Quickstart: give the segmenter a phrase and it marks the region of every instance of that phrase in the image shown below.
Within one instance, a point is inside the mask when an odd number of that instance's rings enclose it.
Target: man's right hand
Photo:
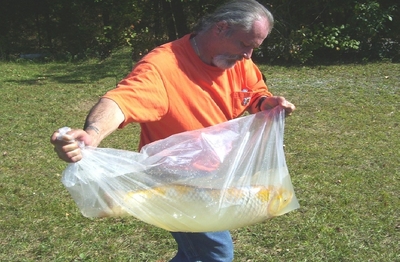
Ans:
[[[65,135],[58,139],[60,133],[57,131],[52,134],[50,141],[54,146],[54,150],[58,154],[59,158],[67,162],[72,163],[80,161],[82,157],[81,149],[79,147],[78,142],[83,142],[85,146],[97,147],[103,139],[117,129],[122,122],[124,121],[125,117],[119,106],[113,100],[106,98],[101,98],[97,104],[92,108],[86,119],[84,129],[77,129],[69,131]]]
[[[81,129],[76,129],[68,132],[64,135],[60,136],[60,132],[56,131],[52,134],[50,141],[54,146],[54,150],[57,154],[59,158],[69,163],[79,162],[82,158],[81,150],[79,146],[78,142],[81,141],[86,145],[84,146],[90,146],[92,143],[92,138],[88,133]]]

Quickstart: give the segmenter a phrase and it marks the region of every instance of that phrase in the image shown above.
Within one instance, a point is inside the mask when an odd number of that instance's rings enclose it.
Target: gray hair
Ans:
[[[274,22],[273,16],[268,9],[256,1],[254,0],[235,0],[227,3],[223,5],[218,8],[212,13],[207,15],[200,19],[193,29],[194,33],[204,32],[209,30],[218,22],[224,21],[229,25],[230,29],[227,34],[231,34],[235,29],[243,29],[247,31],[250,31],[255,21],[257,21],[263,18],[267,19],[269,23],[269,29],[271,32]]]

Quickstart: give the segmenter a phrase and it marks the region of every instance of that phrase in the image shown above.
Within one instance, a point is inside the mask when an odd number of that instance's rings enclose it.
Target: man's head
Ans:
[[[244,59],[250,59],[254,48],[259,47],[272,29],[274,21],[272,14],[262,5],[254,0],[235,0],[227,3],[219,7],[212,13],[201,19],[194,29],[194,34],[200,34],[204,33],[211,34],[208,42],[209,44],[208,48],[210,53],[211,63],[220,68],[227,69],[233,66],[238,61]]]
[[[272,15],[269,10],[255,0],[233,0],[223,5],[218,8],[212,13],[205,16],[196,24],[193,30],[196,34],[201,32],[210,30],[215,24],[220,22],[225,21],[231,30],[226,32],[227,36],[234,30],[239,29],[250,30],[256,20],[260,20],[262,18],[266,18],[269,25],[269,29],[268,33],[272,30],[274,23],[274,19]]]

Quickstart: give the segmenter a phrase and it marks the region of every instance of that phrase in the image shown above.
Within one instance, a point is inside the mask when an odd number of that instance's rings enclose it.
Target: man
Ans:
[[[141,123],[140,148],[149,143],[177,133],[210,126],[239,117],[246,111],[253,113],[279,106],[283,107],[289,116],[296,107],[282,97],[272,96],[266,86],[261,73],[251,59],[253,49],[259,47],[272,29],[273,17],[267,9],[254,0],[242,0],[227,3],[198,22],[193,33],[156,48],[135,65],[131,73],[118,84],[117,88],[106,93],[92,109],[87,117],[83,130],[72,130],[63,141],[57,141],[57,131],[52,135],[51,140],[59,157],[68,162],[78,162],[82,157],[81,152],[76,142],[69,142],[73,139],[83,141],[86,145],[98,146],[102,140],[115,130],[133,122]],[[178,254],[170,261],[201,261],[205,262],[233,260],[233,245],[229,231],[222,232],[198,233],[187,233],[173,232],[172,234],[178,244]]]

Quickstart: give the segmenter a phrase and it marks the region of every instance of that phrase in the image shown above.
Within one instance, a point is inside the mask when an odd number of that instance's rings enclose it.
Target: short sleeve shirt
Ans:
[[[116,102],[126,117],[120,128],[132,122],[141,123],[140,148],[146,144],[169,136],[178,133],[210,126],[236,118],[242,115],[251,104],[261,96],[271,96],[264,81],[260,71],[251,59],[244,59],[236,63],[234,67],[224,70],[204,63],[196,54],[190,44],[190,34],[180,39],[163,45],[154,49],[135,65],[131,73],[118,84],[116,88],[108,92],[103,96]]]

